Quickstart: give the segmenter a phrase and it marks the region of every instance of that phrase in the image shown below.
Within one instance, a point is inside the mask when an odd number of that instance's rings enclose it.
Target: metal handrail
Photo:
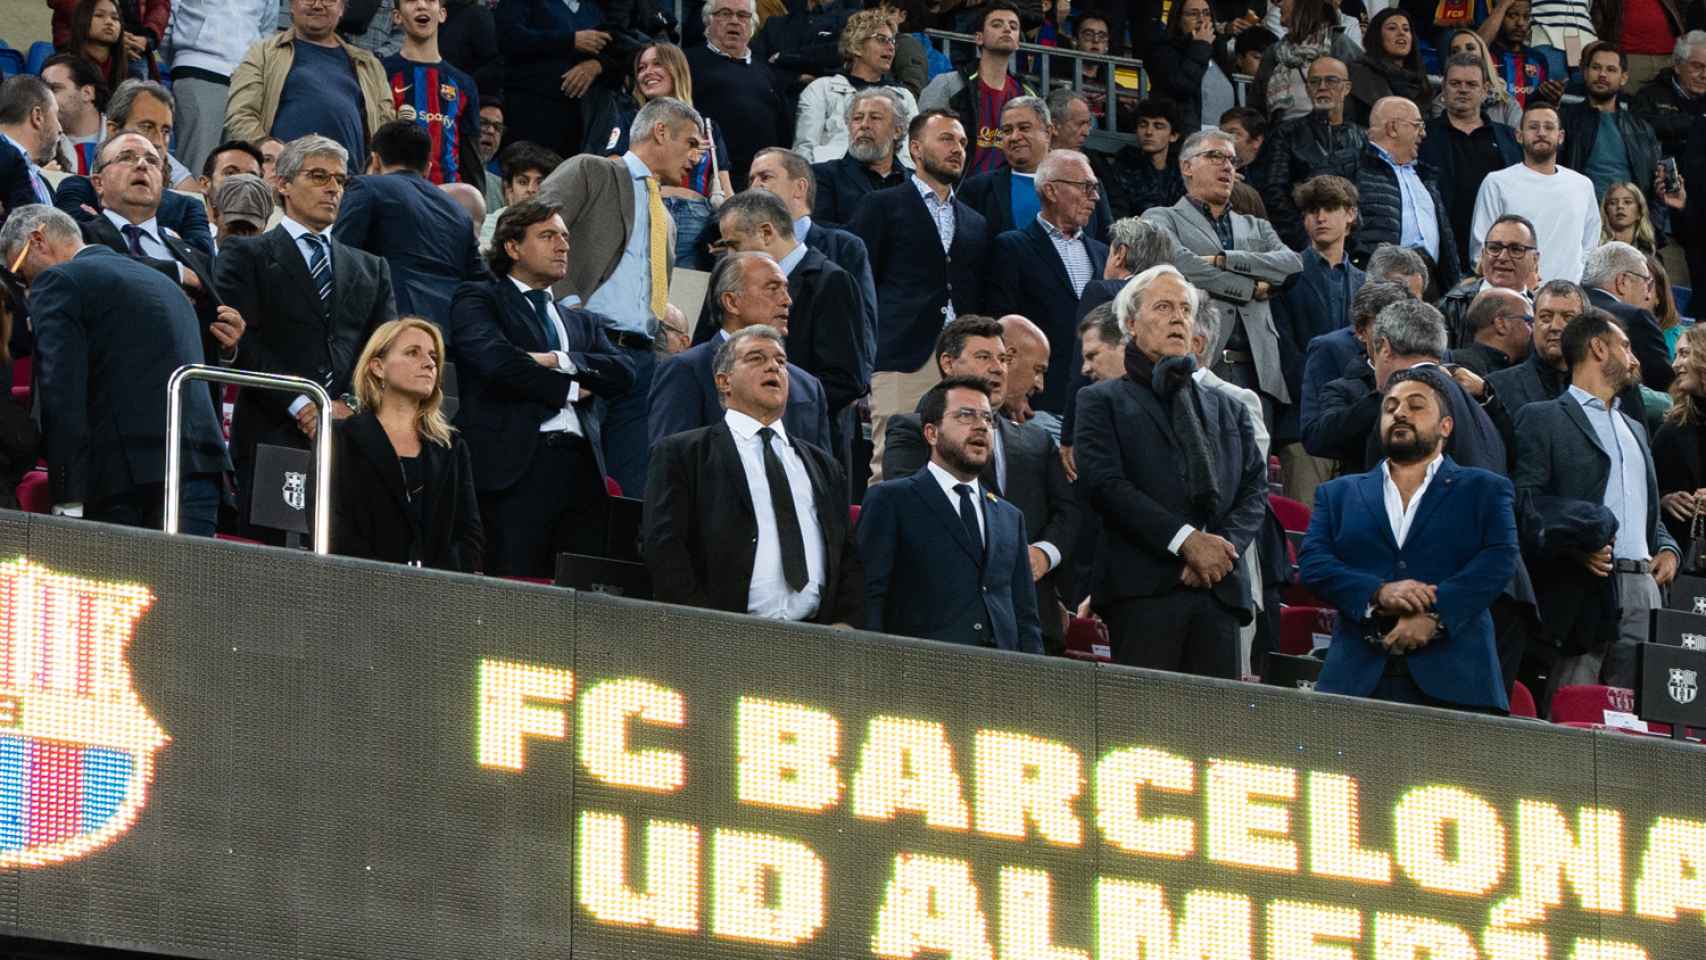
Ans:
[[[1050,58],[1064,58],[1072,61],[1071,89],[1082,91],[1084,87],[1083,69],[1086,63],[1104,66],[1106,92],[1110,100],[1110,107],[1099,120],[1093,117],[1093,129],[1100,129],[1109,133],[1118,133],[1115,127],[1115,110],[1111,108],[1119,92],[1114,80],[1114,71],[1123,66],[1137,71],[1138,87],[1134,95],[1140,98],[1147,95],[1149,82],[1142,60],[1108,54],[1088,53],[1074,49],[1024,42],[1020,42],[1014,57],[1026,54],[1040,56],[1040,82],[1045,96],[1051,83]],[[944,55],[951,55],[950,45],[957,42],[975,45],[975,37],[970,34],[934,29],[924,31]]]
[[[315,501],[313,528],[315,553],[329,555],[330,493],[332,458],[332,434],[331,397],[320,384],[302,377],[255,373],[202,364],[191,364],[178,368],[169,379],[164,518],[163,526],[166,533],[177,533],[179,526],[179,494],[182,468],[181,437],[182,387],[188,381],[207,381],[309,396],[317,406]]]

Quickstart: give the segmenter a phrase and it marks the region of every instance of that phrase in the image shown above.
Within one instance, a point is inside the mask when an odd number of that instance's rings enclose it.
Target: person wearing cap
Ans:
[[[1499,713],[1510,709],[1490,609],[1520,562],[1512,482],[1494,472],[1459,465],[1444,452],[1454,428],[1448,375],[1438,366],[1422,365],[1392,372],[1381,395],[1378,433],[1383,457],[1369,472],[1338,478],[1319,487],[1299,559],[1301,577],[1307,587],[1339,612],[1327,659],[1315,688],[1320,691],[1398,702]]]
[[[228,177],[209,194],[210,215],[216,230],[216,255],[219,241],[228,238],[258,236],[268,228],[274,213],[273,190],[261,176],[243,174]]]

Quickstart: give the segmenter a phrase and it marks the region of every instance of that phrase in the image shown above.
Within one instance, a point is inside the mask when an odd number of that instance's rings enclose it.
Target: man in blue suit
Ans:
[[[531,199],[506,207],[495,231],[491,262],[497,280],[466,283],[457,288],[451,304],[451,355],[457,365],[461,398],[456,420],[470,448],[487,548],[484,569],[487,574],[550,577],[560,551],[599,555],[605,549],[608,519],[601,428],[605,401],[633,386],[633,363],[606,339],[603,317],[551,303],[549,288],[568,273],[569,233],[555,207]]]
[[[447,330],[451,297],[460,282],[484,279],[487,275],[468,214],[426,177],[433,148],[427,129],[410,120],[393,120],[380,127],[369,141],[370,156],[366,176],[351,179],[332,231],[335,239],[388,260],[398,313],[423,316]]]
[[[987,382],[978,378],[947,378],[926,392],[920,407],[925,438],[931,449],[931,461],[917,474],[868,488],[856,532],[866,573],[866,628],[908,636],[1042,654],[1042,637],[1028,555],[1029,540],[1020,509],[983,489],[979,478],[991,454],[994,419]]]
[[[1422,367],[1394,373],[1382,401],[1380,433],[1386,459],[1371,471],[1321,485],[1299,561],[1304,584],[1339,610],[1338,623],[1317,690],[1392,701],[1500,712],[1509,710],[1490,608],[1517,568],[1519,552],[1511,481],[1488,471],[1459,466],[1443,453],[1453,425],[1447,398],[1450,383],[1436,368]]]
[[[767,324],[787,335],[792,302],[787,279],[775,261],[763,252],[732,253],[721,259],[710,277],[706,313],[720,331],[704,342],[660,363],[653,376],[649,396],[648,432],[651,446],[671,435],[720,423],[724,412],[714,377],[714,360],[717,349],[730,335],[751,325]],[[788,362],[789,395],[783,423],[790,436],[826,450],[832,449],[826,393],[817,377]]]

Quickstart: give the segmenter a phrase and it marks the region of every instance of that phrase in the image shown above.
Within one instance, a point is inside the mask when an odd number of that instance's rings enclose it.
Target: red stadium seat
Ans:
[[[1639,734],[1641,730],[1631,730],[1608,721],[1607,713],[1627,715],[1630,719],[1635,717],[1635,692],[1627,688],[1599,685],[1572,685],[1559,688],[1552,698],[1550,720],[1555,723],[1578,727],[1584,724],[1623,730]],[[1651,735],[1669,736],[1671,731],[1668,724],[1648,723],[1645,731]]]
[[[14,359],[12,373],[12,387],[29,387],[32,382],[33,359],[30,355]]]
[[[1281,607],[1281,631],[1279,641],[1279,652],[1297,656],[1309,655],[1317,645],[1316,635],[1330,636],[1336,624],[1337,612],[1329,608],[1309,606],[1288,606]]]
[[[1510,715],[1514,717],[1537,719],[1538,715],[1535,701],[1527,686],[1518,680],[1514,685],[1510,695]]]
[[[1270,495],[1270,506],[1283,529],[1287,531],[1307,532],[1311,511],[1310,507],[1294,499],[1280,495]]]
[[[215,533],[215,539],[235,543],[259,546],[265,546],[263,542],[226,533]]]
[[[1070,658],[1095,662],[1112,662],[1108,627],[1099,618],[1072,616],[1064,639],[1065,655]]]
[[[861,507],[857,504],[853,504],[849,506],[849,530],[856,528],[858,521]]]
[[[554,580],[547,578],[532,577],[522,576],[506,576],[499,578],[505,580],[540,585],[545,585],[549,586],[554,585]]]
[[[31,388],[28,386],[13,386],[10,391],[12,400],[21,407],[28,409],[31,402]]]
[[[619,482],[614,477],[606,476],[604,480],[608,496],[619,497],[624,495],[623,490]]]
[[[40,514],[50,514],[52,505],[47,472],[42,470],[33,470],[23,476],[17,488],[16,492],[21,508],[28,512]]]

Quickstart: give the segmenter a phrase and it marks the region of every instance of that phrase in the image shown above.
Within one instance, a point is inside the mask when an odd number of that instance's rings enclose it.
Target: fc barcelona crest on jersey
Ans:
[[[137,622],[155,599],[144,586],[67,576],[20,558],[0,564],[0,868],[39,866],[79,858],[110,843],[129,829],[146,803],[155,754],[169,739],[139,701],[124,654]]]
[[[441,100],[447,107],[455,102],[458,97],[458,90],[454,85],[447,83],[441,83],[439,87],[439,95]]]

